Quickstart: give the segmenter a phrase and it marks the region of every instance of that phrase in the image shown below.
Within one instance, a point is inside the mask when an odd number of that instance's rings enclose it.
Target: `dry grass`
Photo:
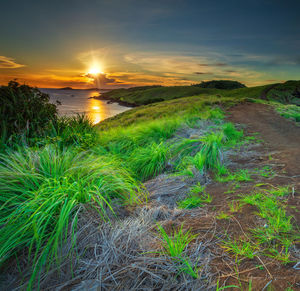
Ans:
[[[200,266],[198,280],[183,272],[179,272],[180,264],[167,255],[156,252],[161,248],[160,240],[154,230],[156,221],[160,220],[164,223],[168,223],[177,216],[181,210],[171,210],[166,207],[151,205],[139,209],[135,215],[116,220],[110,223],[101,223],[95,212],[83,206],[79,207],[76,251],[77,255],[67,259],[64,264],[43,273],[40,286],[42,290],[126,290],[141,290],[214,290],[213,276],[209,266],[212,256],[207,247],[210,242],[194,241],[184,254],[192,264]],[[72,245],[67,241],[61,252],[67,254]],[[14,290],[21,290],[25,287],[26,279],[22,283],[16,282],[19,287]],[[10,290],[14,289],[12,284]]]

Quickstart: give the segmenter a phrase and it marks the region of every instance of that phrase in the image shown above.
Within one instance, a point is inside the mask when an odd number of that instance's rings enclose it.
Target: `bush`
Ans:
[[[194,85],[194,86],[203,88],[220,89],[234,89],[243,88],[247,87],[243,84],[237,81],[225,80],[214,80],[210,81],[202,82],[199,84]]]
[[[89,118],[85,115],[79,115],[79,114],[75,116],[66,117],[64,116],[59,118],[54,122],[51,125],[48,131],[45,132],[46,139],[44,136],[36,140],[39,142],[34,144],[44,145],[49,144],[58,144],[61,148],[71,146],[76,146],[82,150],[86,150],[91,148],[96,145],[98,137],[98,132]]]
[[[0,126],[1,142],[5,143],[10,139],[17,136],[33,137],[39,135],[49,124],[49,122],[57,118],[57,110],[56,105],[49,103],[49,95],[42,92],[35,88],[25,85],[20,85],[15,81],[10,81],[7,86],[0,86]]]

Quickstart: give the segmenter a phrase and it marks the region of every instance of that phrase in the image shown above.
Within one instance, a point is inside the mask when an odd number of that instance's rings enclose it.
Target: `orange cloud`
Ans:
[[[4,56],[0,56],[0,68],[7,69],[13,69],[18,68],[26,66],[21,64],[16,63],[14,59],[9,57]]]

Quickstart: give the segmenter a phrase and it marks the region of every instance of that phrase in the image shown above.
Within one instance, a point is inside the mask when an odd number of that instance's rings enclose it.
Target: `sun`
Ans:
[[[88,74],[91,75],[96,76],[100,74],[103,74],[103,71],[102,71],[100,66],[96,65],[98,66],[95,65],[91,67],[90,67],[88,71]]]

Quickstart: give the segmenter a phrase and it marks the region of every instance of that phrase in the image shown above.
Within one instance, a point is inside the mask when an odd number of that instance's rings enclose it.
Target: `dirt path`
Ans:
[[[269,99],[267,97],[268,92],[272,89],[276,87],[276,86],[280,84],[272,84],[274,85],[269,86],[264,90],[263,91],[260,97],[261,99],[265,100]]]
[[[282,117],[272,109],[272,107],[260,104],[247,103],[237,105],[229,110],[227,120],[243,127],[246,135],[251,135],[258,132],[258,138],[264,140],[254,149],[257,155],[241,156],[237,153],[230,157],[233,166],[232,170],[244,168],[252,170],[266,166],[271,166],[275,173],[275,177],[267,178],[257,176],[250,182],[242,183],[240,188],[229,194],[227,191],[230,186],[225,183],[219,183],[214,181],[207,186],[207,190],[213,197],[213,201],[209,208],[230,213],[228,203],[241,195],[254,192],[256,183],[265,183],[276,186],[283,186],[290,185],[294,190],[293,195],[290,195],[288,201],[288,215],[292,215],[294,219],[294,225],[300,225],[300,177],[300,128],[293,122]],[[293,264],[285,265],[264,259],[272,276],[265,271],[259,270],[253,270],[249,272],[247,270],[255,267],[255,262],[246,260],[238,266],[243,280],[253,277],[253,290],[262,290],[268,282],[272,281],[272,286],[277,290],[285,290],[289,285],[287,284],[293,284],[294,290],[300,290],[300,274],[293,268]],[[231,236],[236,237],[243,235],[244,230],[248,230],[257,226],[257,217],[253,214],[256,209],[250,206],[243,208],[243,211],[235,213],[233,220],[217,220],[217,226],[218,230],[225,229]],[[225,285],[236,284],[238,280],[233,276],[229,276],[232,272],[232,267],[227,269],[225,264],[220,256],[217,260],[213,262],[215,269],[219,271],[220,278],[229,278]]]
[[[245,124],[247,127],[247,132],[250,133],[258,132],[264,141],[265,146],[267,146],[270,151],[278,151],[279,157],[282,162],[285,163],[285,168],[287,175],[291,176],[300,175],[300,127],[296,126],[295,123],[282,117],[278,114],[270,107],[265,105],[249,103],[250,104],[242,104],[234,107],[228,112],[232,115],[228,119],[235,123]]]

